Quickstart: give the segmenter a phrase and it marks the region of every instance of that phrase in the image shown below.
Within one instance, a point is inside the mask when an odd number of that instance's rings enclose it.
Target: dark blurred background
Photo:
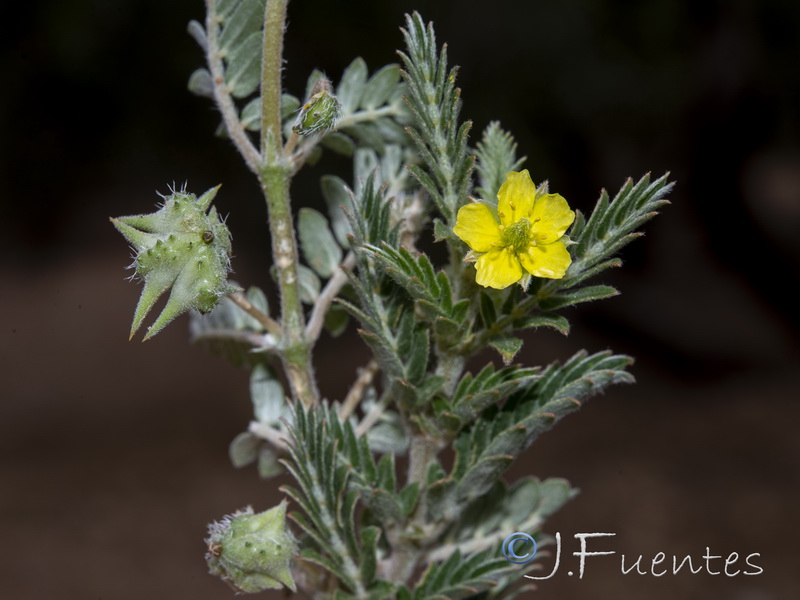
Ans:
[[[693,598],[708,600],[788,600],[800,597],[796,536],[800,531],[798,324],[795,296],[800,258],[800,4],[793,0],[735,1],[449,1],[317,2],[293,0],[288,31],[286,88],[298,96],[312,67],[322,68],[335,81],[353,57],[362,55],[372,70],[394,60],[404,13],[418,8],[448,44],[451,62],[462,66],[463,114],[474,122],[473,141],[493,118],[515,134],[535,181],[546,179],[577,208],[589,211],[602,187],[615,192],[627,177],[669,171],[677,182],[670,205],[624,253],[625,268],[603,278],[623,291],[620,297],[570,310],[574,333],[567,339],[549,331],[530,337],[521,360],[535,364],[566,358],[578,349],[612,349],[635,356],[638,385],[609,390],[537,442],[511,475],[564,476],[583,491],[545,529],[562,533],[567,561],[578,532],[615,532],[616,538],[596,545],[618,555],[590,559],[583,581],[561,572],[540,585],[538,599]],[[249,503],[261,510],[277,503],[276,481],[260,482],[254,469],[234,470],[227,460],[227,443],[249,423],[247,374],[187,345],[185,316],[145,346],[126,337],[140,287],[125,280],[130,251],[106,218],[148,211],[173,182],[198,192],[223,182],[216,204],[233,231],[237,281],[269,287],[265,210],[256,184],[227,141],[213,136],[219,117],[209,103],[186,92],[187,76],[203,62],[200,50],[185,32],[188,20],[204,18],[200,0],[124,0],[16,2],[16,14],[3,20],[0,96],[0,391],[0,598],[40,599],[229,598],[232,592],[206,574],[202,541],[206,522]],[[716,555],[760,553],[761,576],[620,574],[619,556],[690,555],[700,560],[708,547]],[[340,399],[367,354],[352,336],[322,342],[315,354],[323,391]],[[297,205],[319,203],[318,177],[342,169],[342,161],[324,160],[293,188]]]

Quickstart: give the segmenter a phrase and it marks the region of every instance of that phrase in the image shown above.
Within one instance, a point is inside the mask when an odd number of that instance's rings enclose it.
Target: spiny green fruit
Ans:
[[[226,282],[230,268],[231,238],[229,230],[218,216],[215,207],[206,213],[218,190],[218,186],[207,191],[199,198],[185,190],[175,191],[164,199],[164,203],[158,211],[150,214],[111,218],[111,222],[136,250],[133,266],[137,275],[144,280],[144,287],[134,315],[130,336],[132,338],[146,316],[162,294],[171,288],[170,296],[161,314],[148,329],[144,341],[155,335],[177,316],[192,309],[205,313],[215,306],[220,296],[237,289]]]
[[[254,593],[269,589],[289,588],[296,592],[296,587],[289,566],[290,561],[297,551],[296,540],[286,526],[285,517],[287,503],[285,499],[280,505],[259,514],[254,514],[252,508],[248,507],[231,515],[226,516],[219,522],[211,523],[208,528],[209,536],[206,540],[208,547],[206,558],[210,573],[220,577],[239,592]]]

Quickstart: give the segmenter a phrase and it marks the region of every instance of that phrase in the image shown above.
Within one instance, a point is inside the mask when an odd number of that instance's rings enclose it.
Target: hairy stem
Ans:
[[[277,271],[281,303],[281,355],[293,398],[301,400],[305,406],[316,404],[318,396],[311,363],[311,344],[307,341],[305,333],[305,321],[300,298],[298,271],[298,253],[289,194],[289,174],[284,164],[264,166],[261,173],[262,189],[267,200],[274,264]]]
[[[291,168],[282,151],[282,140],[280,114],[282,52],[287,0],[267,0],[265,8],[261,93],[262,102],[261,141],[263,164],[258,175],[267,203],[274,264],[277,271],[281,303],[281,356],[293,398],[308,406],[316,404],[318,397],[311,361],[311,345],[305,337],[305,321],[300,299],[298,271],[297,267],[299,260],[289,193]]]
[[[345,398],[340,411],[340,419],[347,420],[353,413],[360,403],[366,389],[372,382],[379,369],[378,362],[372,359],[361,372]]]
[[[421,531],[425,529],[426,521],[427,504],[425,500],[427,475],[429,465],[436,455],[439,449],[437,441],[419,432],[411,439],[408,473],[408,484],[416,483],[420,486],[421,494],[416,508],[406,529],[408,531]],[[398,531],[387,532],[392,549],[392,554],[387,566],[389,580],[398,583],[405,583],[413,573],[421,554],[417,541],[412,541]]]
[[[281,81],[283,41],[288,0],[267,0],[265,7],[265,25],[264,29],[261,86],[262,109],[261,118],[261,151],[267,164],[277,161],[282,153],[281,108],[281,98],[282,88]]]

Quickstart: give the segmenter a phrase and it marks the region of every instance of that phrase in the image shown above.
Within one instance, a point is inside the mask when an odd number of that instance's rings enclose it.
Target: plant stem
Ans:
[[[347,420],[353,413],[359,404],[367,387],[371,384],[379,368],[377,361],[371,360],[359,375],[356,381],[350,389],[342,404],[339,417],[342,421]]]
[[[311,363],[311,345],[307,340],[305,334],[305,322],[300,299],[298,271],[298,254],[290,205],[288,172],[283,165],[267,165],[262,169],[261,176],[262,189],[267,200],[274,264],[277,270],[281,304],[281,355],[293,398],[301,400],[305,406],[316,404],[318,396]]]
[[[339,267],[329,280],[323,289],[314,305],[306,330],[306,337],[312,344],[320,336],[324,323],[324,319],[331,304],[342,287],[349,281],[346,272]],[[342,266],[348,269],[352,269],[356,262],[354,252],[349,252],[342,263]]]
[[[255,319],[270,333],[277,339],[280,339],[281,333],[280,325],[253,305],[246,296],[239,292],[236,292],[228,294],[229,299],[245,312]]]
[[[299,294],[298,255],[289,191],[291,168],[282,151],[282,140],[280,112],[282,51],[287,0],[266,0],[264,26],[261,95],[262,100],[261,143],[263,163],[259,173],[260,183],[267,202],[269,224],[271,233],[274,264],[277,270],[279,290],[281,301],[281,355],[293,398],[308,406],[316,404],[318,397],[311,361],[311,345],[305,337],[305,321]]]
[[[427,508],[426,497],[426,485],[428,469],[431,462],[435,457],[439,449],[439,443],[422,433],[418,433],[411,439],[407,484],[418,483],[420,490],[420,497],[414,513],[405,530],[410,531],[417,530],[421,531],[425,529]],[[413,542],[396,532],[388,532],[392,551],[388,567],[388,580],[398,583],[405,583],[413,573],[416,565],[421,555],[421,551],[417,543]]]
[[[267,0],[265,7],[261,85],[262,110],[261,119],[261,151],[266,165],[278,161],[282,153],[281,108],[282,85],[281,81],[283,41],[288,0]]]

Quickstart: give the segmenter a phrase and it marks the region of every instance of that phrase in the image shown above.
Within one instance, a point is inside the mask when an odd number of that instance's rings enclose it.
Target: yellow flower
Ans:
[[[509,172],[498,193],[497,217],[486,204],[470,203],[460,208],[453,232],[473,250],[466,259],[476,262],[476,282],[481,286],[503,289],[519,281],[525,288],[531,276],[558,279],[563,277],[572,260],[562,237],[576,216],[560,194],[538,194],[527,169],[520,172]]]

